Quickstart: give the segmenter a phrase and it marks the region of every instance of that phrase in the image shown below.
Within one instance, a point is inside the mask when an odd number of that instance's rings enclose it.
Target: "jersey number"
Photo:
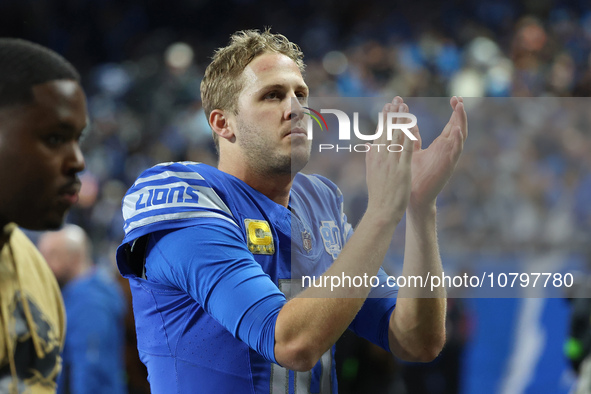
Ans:
[[[289,370],[276,364],[271,364],[270,391],[271,394],[288,394],[292,392],[296,394],[324,393],[332,393],[331,377],[332,363],[332,349],[329,350],[323,354],[321,358],[311,371],[303,372],[298,372]],[[278,287],[285,295],[289,300],[292,296],[292,279],[280,279]],[[294,388],[290,392],[290,386]]]

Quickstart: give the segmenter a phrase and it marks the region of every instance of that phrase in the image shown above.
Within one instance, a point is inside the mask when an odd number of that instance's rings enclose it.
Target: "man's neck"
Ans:
[[[0,251],[8,241],[12,232],[13,228],[14,230],[15,225],[11,223],[3,223],[5,224],[0,224]]]
[[[234,176],[269,198],[269,199],[287,208],[289,201],[289,197],[294,175],[290,173],[273,174],[273,173],[260,174],[245,165],[241,167],[228,165],[220,160],[218,167],[219,170]]]

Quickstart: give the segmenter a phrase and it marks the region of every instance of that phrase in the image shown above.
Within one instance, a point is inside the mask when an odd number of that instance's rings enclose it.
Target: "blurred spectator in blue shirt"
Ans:
[[[67,225],[60,231],[43,233],[39,239],[39,248],[56,276],[62,290],[67,317],[66,339],[63,354],[62,372],[58,380],[58,393],[104,393],[117,394],[125,392],[125,386],[123,321],[126,310],[121,290],[107,269],[96,267],[92,262],[88,237],[82,228],[74,225]]]

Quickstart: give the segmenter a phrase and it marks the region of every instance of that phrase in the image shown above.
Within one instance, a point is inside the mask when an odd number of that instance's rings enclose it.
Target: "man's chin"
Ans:
[[[307,164],[310,158],[310,150],[306,148],[304,149],[292,149],[291,156],[291,169],[292,175],[302,170]]]
[[[64,223],[65,213],[63,214],[52,213],[51,215],[39,215],[38,217],[34,218],[23,219],[15,222],[17,225],[23,228],[30,230],[37,231],[56,230],[62,227],[63,223]]]

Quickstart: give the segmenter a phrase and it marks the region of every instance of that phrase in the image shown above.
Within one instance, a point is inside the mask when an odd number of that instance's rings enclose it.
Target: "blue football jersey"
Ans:
[[[125,237],[117,252],[117,262],[121,274],[129,279],[132,292],[140,358],[148,368],[150,385],[153,393],[337,393],[337,387],[333,348],[325,353],[314,368],[307,372],[291,372],[277,364],[274,354],[274,338],[275,322],[280,309],[301,285],[301,275],[320,276],[333,263],[353,231],[343,212],[343,198],[336,185],[321,176],[295,175],[288,208],[277,204],[239,179],[206,165],[192,162],[160,164],[144,172],[129,190],[123,201],[123,209]],[[388,321],[395,304],[396,289],[388,288],[380,298],[368,298],[349,329],[388,350]],[[380,276],[385,282],[385,273],[380,269]]]

